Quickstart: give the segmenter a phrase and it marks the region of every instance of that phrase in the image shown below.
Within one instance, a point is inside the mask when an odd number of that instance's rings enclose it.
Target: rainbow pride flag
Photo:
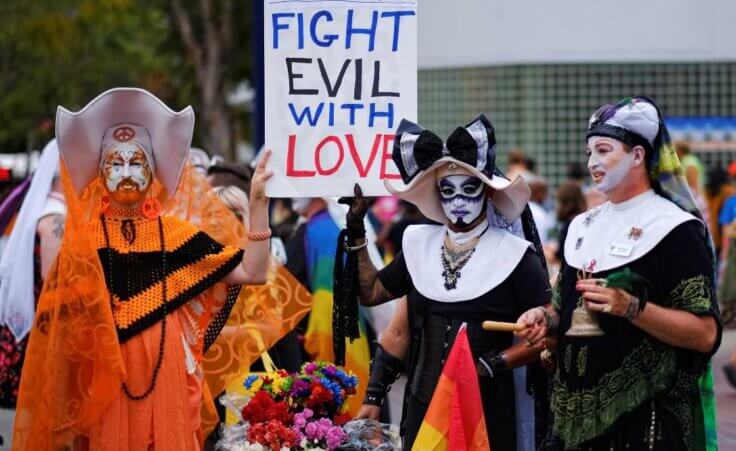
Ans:
[[[491,450],[486,428],[477,374],[467,335],[466,328],[464,324],[459,331],[444,367],[424,419],[421,425],[412,449],[424,451],[442,451],[446,450],[459,451],[470,450],[474,451]]]
[[[305,348],[311,359],[334,362],[334,356],[332,330],[333,291],[333,271],[339,229],[326,210],[312,217],[306,225],[305,240],[305,250],[308,278],[313,297],[313,306],[311,310],[305,335]],[[348,412],[351,417],[355,416],[360,408],[364,396],[369,374],[370,353],[363,319],[361,318],[360,325],[361,337],[351,342],[346,339],[346,352],[345,367],[356,374],[359,380],[357,394],[349,401]]]

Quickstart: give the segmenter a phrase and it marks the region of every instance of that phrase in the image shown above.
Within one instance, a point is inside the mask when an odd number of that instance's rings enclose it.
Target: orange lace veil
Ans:
[[[284,268],[271,259],[267,284],[260,286],[243,286],[236,301],[232,306],[222,331],[202,355],[202,364],[205,379],[204,400],[202,410],[203,430],[206,436],[216,427],[219,421],[213,401],[232,381],[246,373],[253,362],[288,332],[293,329],[312,307],[312,295]],[[243,227],[232,212],[213,193],[205,178],[188,164],[184,170],[178,191],[166,209],[165,214],[171,214],[189,221],[222,244],[242,245],[245,239]],[[204,305],[223,305],[225,293],[219,292],[220,300],[205,300]],[[216,286],[214,290],[209,290],[201,296],[211,296],[218,293]]]
[[[40,297],[27,351],[19,393],[13,441],[14,449],[36,450],[73,449],[76,441],[102,414],[111,401],[121,393],[120,387],[126,376],[104,276],[94,242],[89,236],[89,224],[99,220],[103,206],[104,187],[100,178],[93,180],[80,196],[74,189],[68,169],[61,160],[61,179],[68,206],[67,223],[57,259],[48,276]],[[198,314],[196,327],[202,339],[193,350],[204,371],[203,431],[208,434],[218,422],[211,395],[217,395],[236,377],[244,373],[256,358],[296,325],[311,307],[311,295],[284,269],[273,264],[268,285],[243,288],[236,300],[229,286],[217,283],[197,298],[206,309]],[[211,192],[205,178],[186,165],[176,193],[169,198],[159,182],[155,181],[150,194],[163,202],[164,213],[188,220],[224,245],[244,246],[245,232],[241,223]],[[222,331],[206,350],[204,337],[214,321],[225,323]],[[189,303],[180,308],[192,309]],[[259,333],[263,340],[253,339]]]
[[[112,399],[119,395],[121,383],[125,380],[125,371],[103,272],[94,242],[85,230],[89,222],[99,220],[100,206],[104,188],[98,179],[90,184],[80,197],[73,188],[68,168],[61,162],[61,179],[68,208],[65,231],[57,258],[48,275],[39,299],[36,316],[30,335],[20,386],[13,440],[14,449],[35,450],[62,449],[73,447],[75,439],[98,418]]]

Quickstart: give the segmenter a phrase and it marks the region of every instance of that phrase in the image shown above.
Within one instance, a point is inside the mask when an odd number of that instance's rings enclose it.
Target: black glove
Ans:
[[[481,355],[476,362],[476,369],[479,376],[483,377],[487,376],[494,377],[497,373],[506,369],[507,363],[507,358],[505,354],[494,351],[489,352]]]
[[[390,386],[398,377],[403,370],[403,362],[398,358],[385,351],[381,345],[377,344],[375,356],[372,362],[370,375],[366,390],[364,404],[379,406],[380,407],[384,397],[390,388]]]
[[[339,203],[348,205],[350,207],[346,217],[346,224],[347,236],[349,245],[354,245],[357,240],[361,238],[365,238],[366,232],[365,230],[364,219],[368,209],[368,200],[363,196],[360,186],[356,183],[354,187],[354,197],[343,197],[338,200]]]

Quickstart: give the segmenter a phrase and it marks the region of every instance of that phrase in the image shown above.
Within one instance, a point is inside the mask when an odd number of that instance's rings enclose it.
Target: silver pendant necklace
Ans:
[[[453,241],[447,232],[445,235],[444,242],[441,250],[441,254],[443,269],[442,275],[444,279],[444,286],[447,291],[456,289],[458,280],[461,276],[461,271],[473,255],[481,237],[485,233],[485,229],[480,235],[472,238],[465,243],[459,244]]]

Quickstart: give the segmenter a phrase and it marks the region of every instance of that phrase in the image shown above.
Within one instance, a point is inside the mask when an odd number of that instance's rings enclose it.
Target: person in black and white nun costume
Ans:
[[[400,303],[391,324],[384,333],[373,360],[372,371],[360,417],[377,418],[384,394],[402,371],[408,377],[401,426],[405,450],[411,448],[434,391],[444,363],[460,326],[465,322],[473,354],[476,359],[487,430],[492,450],[517,450],[514,374],[510,369],[537,360],[540,350],[523,344],[513,346],[513,335],[507,332],[493,332],[482,330],[482,320],[513,321],[526,309],[549,304],[551,293],[539,239],[527,205],[531,191],[521,176],[510,182],[495,167],[496,139],[489,119],[482,115],[464,127],[458,127],[444,142],[432,132],[406,120],[402,121],[396,133],[392,155],[406,186],[399,189],[386,182],[388,191],[413,204],[436,225],[414,225],[407,228],[403,237],[403,250],[380,272],[370,262],[364,248],[363,217],[367,208],[358,186],[355,197],[345,201],[352,205],[347,218],[347,249],[359,253],[358,275],[361,305],[372,306],[406,296]]]
[[[518,322],[532,327],[522,334],[533,342],[548,334],[558,337],[558,366],[551,402],[555,430],[568,450],[699,450],[714,446],[714,420],[701,394],[707,393],[707,384],[698,390],[698,378],[706,371],[709,359],[720,343],[721,325],[713,291],[713,260],[706,228],[700,218],[672,147],[661,113],[651,99],[636,97],[602,107],[590,118],[587,136],[588,167],[597,189],[608,195],[609,201],[573,219],[564,246],[564,259],[553,299],[553,306],[546,311],[531,309]],[[596,315],[603,335],[578,334],[590,323],[586,308]]]

